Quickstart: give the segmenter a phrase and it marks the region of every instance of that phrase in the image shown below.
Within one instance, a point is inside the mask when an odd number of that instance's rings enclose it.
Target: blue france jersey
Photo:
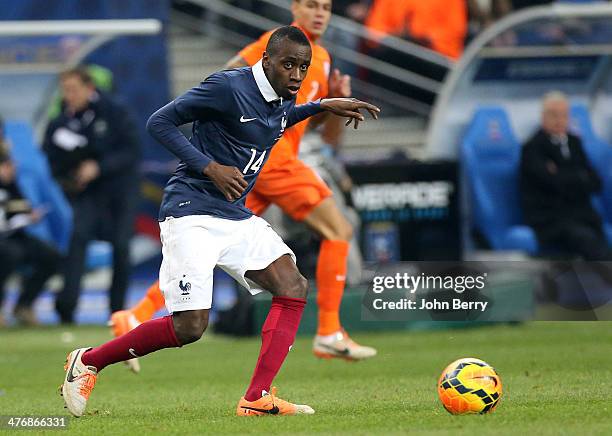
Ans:
[[[252,188],[261,169],[267,160],[273,146],[282,135],[285,129],[321,111],[320,102],[316,102],[295,106],[295,99],[287,100],[278,96],[267,79],[260,61],[254,66],[218,72],[210,76],[197,87],[190,90],[153,114],[147,124],[148,131],[181,160],[175,172],[166,185],[159,215],[160,222],[169,217],[180,217],[190,215],[209,215],[236,220],[249,218],[253,213],[245,206],[245,197]],[[203,174],[203,170],[211,160],[223,165],[238,167],[248,184],[240,199],[229,202],[211,180]],[[189,140],[179,132],[178,126],[193,121],[192,136]]]

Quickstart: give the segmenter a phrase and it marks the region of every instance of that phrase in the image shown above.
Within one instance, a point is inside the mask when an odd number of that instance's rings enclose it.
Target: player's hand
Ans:
[[[378,119],[379,108],[369,103],[353,98],[332,98],[321,100],[321,108],[325,110],[340,116],[349,118],[345,125],[348,126],[354,121],[354,128],[358,129],[358,123],[365,120],[364,116],[360,113],[360,109],[364,109],[369,112],[373,119]]]
[[[329,97],[348,97],[352,94],[351,85],[351,80],[350,76],[346,74],[342,75],[339,69],[334,69],[329,79]]]
[[[248,182],[244,179],[243,175],[237,167],[222,165],[212,160],[206,167],[203,172],[203,173],[212,180],[216,187],[221,191],[228,201],[234,201],[241,197],[243,192],[248,187]]]

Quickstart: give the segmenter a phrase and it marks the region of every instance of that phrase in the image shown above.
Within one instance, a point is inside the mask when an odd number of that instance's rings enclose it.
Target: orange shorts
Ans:
[[[252,191],[247,196],[245,205],[257,215],[261,215],[271,203],[280,207],[284,213],[297,221],[301,221],[317,206],[325,199],[333,195],[331,190],[315,171],[298,159],[292,159],[281,165],[263,169],[259,176]]]

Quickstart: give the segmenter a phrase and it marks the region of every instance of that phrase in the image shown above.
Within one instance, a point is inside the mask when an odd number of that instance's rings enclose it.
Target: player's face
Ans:
[[[270,83],[278,95],[286,99],[294,98],[297,94],[309,68],[311,59],[311,47],[286,40],[277,54],[270,56],[264,52],[263,64],[267,72]]]
[[[295,22],[301,27],[310,35],[316,37],[320,37],[325,31],[329,23],[331,16],[332,0],[294,0],[292,4],[292,12]]]
[[[543,109],[542,120],[542,128],[548,133],[554,135],[559,135],[567,133],[569,126],[569,107],[567,102],[562,100],[548,101]]]
[[[76,112],[85,108],[89,102],[94,91],[93,87],[83,82],[79,76],[75,75],[68,75],[62,79],[61,84],[62,97],[67,106],[71,111]]]

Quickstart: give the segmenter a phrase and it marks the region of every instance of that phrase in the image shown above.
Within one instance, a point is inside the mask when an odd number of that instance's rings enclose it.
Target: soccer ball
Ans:
[[[438,381],[438,393],[443,405],[448,412],[455,415],[479,413],[483,414],[492,412],[499,403],[502,393],[502,385],[501,380],[495,369],[485,362],[475,358],[463,358],[453,362],[444,369]]]

